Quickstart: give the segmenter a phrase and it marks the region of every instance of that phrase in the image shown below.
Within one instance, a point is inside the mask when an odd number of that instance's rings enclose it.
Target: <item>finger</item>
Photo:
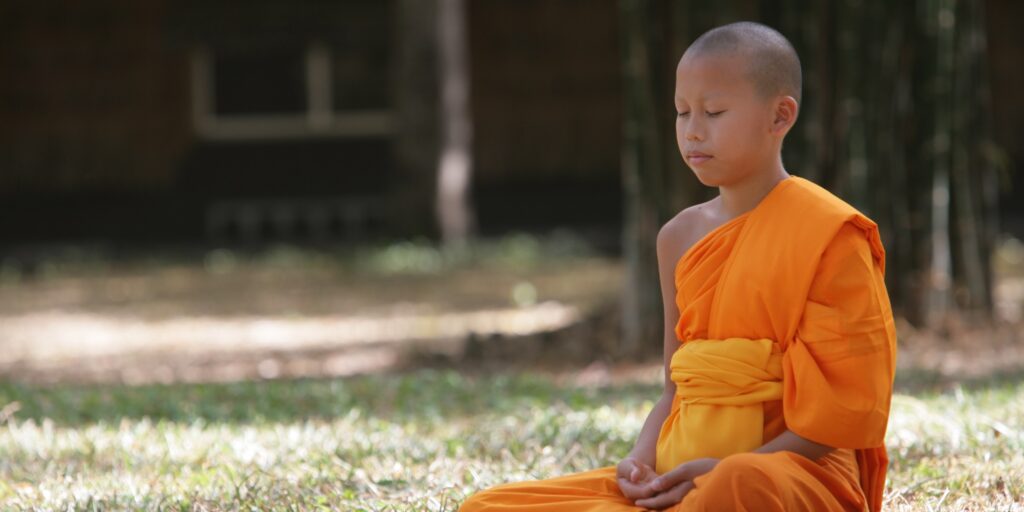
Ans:
[[[634,467],[630,473],[630,481],[635,483],[636,482],[640,479],[641,475],[641,471],[639,467]]]
[[[627,459],[620,464],[616,471],[618,477],[623,478],[627,477],[633,470],[637,467],[635,462],[631,460]]]
[[[692,480],[683,483],[681,487],[682,489],[679,499],[680,503],[685,497],[689,493],[696,487]]]
[[[641,498],[634,501],[635,505],[649,509],[659,510],[678,502],[677,501],[670,490],[650,497]]]
[[[647,469],[642,465],[641,465],[636,468],[635,473],[635,478],[633,481],[639,484],[645,484],[649,482],[658,475]]]
[[[625,479],[620,478],[618,481],[619,487],[623,495],[631,499],[642,499],[650,497],[654,494],[646,485],[633,483]]]
[[[618,482],[623,494],[630,496],[633,499],[640,499],[650,497],[656,494],[644,483],[634,483],[620,478]]]
[[[659,510],[676,504],[681,501],[683,496],[691,489],[693,485],[691,481],[686,481],[666,491],[648,498],[645,498],[635,501],[635,505]]]
[[[690,468],[687,464],[683,464],[652,480],[649,485],[656,492],[660,492],[671,488],[681,483],[692,479]]]

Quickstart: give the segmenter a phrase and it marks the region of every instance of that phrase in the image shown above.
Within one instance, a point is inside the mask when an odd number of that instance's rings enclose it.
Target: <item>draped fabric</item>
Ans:
[[[782,355],[771,339],[730,338],[725,340],[690,340],[676,351],[670,363],[671,380],[676,384],[675,402],[661,429],[657,445],[656,472],[662,474],[687,461],[705,457],[722,458],[734,454],[753,450],[763,445],[764,402],[782,399]]]
[[[790,176],[776,185],[755,208],[715,228],[687,250],[675,266],[676,303],[680,315],[674,331],[681,344],[670,363],[677,393],[658,438],[658,473],[692,458],[729,452],[712,471],[694,479],[695,488],[671,511],[705,510],[880,510],[888,460],[884,444],[894,374],[896,341],[893,318],[884,282],[885,254],[875,223],[829,192],[802,177]],[[617,489],[614,465],[548,479],[500,484],[472,495],[460,509],[466,512],[532,510],[617,511],[640,510]],[[788,429],[803,437],[838,449],[815,461],[791,452],[749,453]],[[728,436],[718,430],[725,421],[731,423]],[[727,406],[737,408],[723,415],[715,411]]]

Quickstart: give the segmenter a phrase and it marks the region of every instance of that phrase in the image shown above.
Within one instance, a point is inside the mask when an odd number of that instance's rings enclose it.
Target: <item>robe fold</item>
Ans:
[[[751,451],[763,445],[764,402],[781,399],[782,393],[782,357],[777,345],[770,339],[729,338],[724,340],[689,340],[676,351],[670,363],[670,376],[676,387],[673,406],[660,431],[656,451],[656,472],[662,474],[687,461],[705,457],[723,458],[734,453]]]
[[[713,470],[694,479],[694,488],[672,510],[811,510],[815,511],[880,510],[888,460],[884,444],[895,366],[896,334],[884,280],[885,254],[875,223],[830,192],[803,178],[793,175],[781,181],[751,210],[719,225],[687,250],[675,266],[676,304],[680,315],[674,333],[681,344],[669,364],[676,390],[671,409],[659,433],[655,463],[659,474],[691,459],[710,456],[722,459]],[[500,484],[470,496],[459,510],[467,512],[532,510],[604,512],[641,510],[619,491],[614,465],[553,478]],[[810,440],[838,448],[816,461],[791,452],[750,453],[787,429]]]

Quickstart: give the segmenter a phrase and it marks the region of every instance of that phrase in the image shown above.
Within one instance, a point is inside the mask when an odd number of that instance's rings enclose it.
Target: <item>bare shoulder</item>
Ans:
[[[685,208],[664,224],[659,231],[657,242],[659,258],[674,262],[681,258],[692,245],[702,238],[712,224],[716,215],[712,213],[718,202],[717,198]]]

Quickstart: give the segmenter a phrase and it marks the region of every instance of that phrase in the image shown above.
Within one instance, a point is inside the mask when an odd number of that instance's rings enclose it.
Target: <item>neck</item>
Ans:
[[[781,157],[773,164],[771,169],[765,172],[760,171],[751,173],[742,179],[730,184],[720,186],[719,191],[722,213],[729,218],[733,218],[752,209],[780,182],[790,176],[783,167]]]

